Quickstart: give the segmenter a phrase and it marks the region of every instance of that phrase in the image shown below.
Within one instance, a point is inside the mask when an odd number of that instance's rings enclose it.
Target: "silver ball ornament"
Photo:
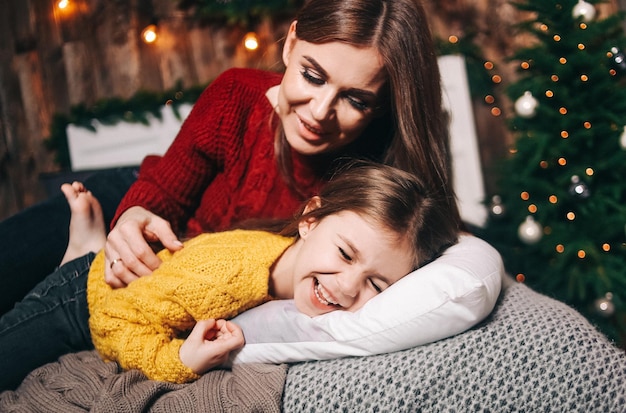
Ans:
[[[581,180],[578,175],[573,175],[571,178],[571,184],[569,188],[569,193],[573,196],[582,199],[587,199],[590,195],[590,191],[586,183]]]
[[[620,49],[616,47],[611,47],[611,64],[616,71],[623,73],[626,71],[626,56]]]
[[[587,2],[583,0],[579,0],[577,4],[574,7],[572,11],[572,16],[576,19],[581,18],[585,22],[590,22],[595,18],[596,12],[594,5]]]
[[[490,203],[489,208],[490,214],[494,217],[500,217],[504,215],[505,213],[505,208],[499,195],[494,195],[492,198],[491,205]]]
[[[524,222],[519,226],[518,231],[518,235],[521,241],[528,245],[535,244],[541,240],[543,233],[543,229],[541,225],[531,216],[527,216]]]
[[[600,299],[595,300],[594,305],[596,312],[605,317],[611,317],[615,312],[615,306],[612,300],[614,295],[610,292],[607,292],[604,297],[598,298]]]
[[[532,118],[536,113],[537,108],[539,104],[538,100],[534,97],[530,91],[525,91],[523,95],[516,100],[514,105],[515,111],[520,117],[527,118]]]

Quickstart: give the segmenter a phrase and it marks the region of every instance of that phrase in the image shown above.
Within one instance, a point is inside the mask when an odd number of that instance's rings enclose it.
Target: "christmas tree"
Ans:
[[[488,199],[490,215],[482,236],[498,248],[511,275],[539,291],[568,303],[584,314],[602,331],[623,346],[626,342],[626,131],[626,63],[624,54],[626,42],[621,26],[624,15],[616,14],[599,19],[596,8],[597,0],[526,0],[514,6],[533,17],[515,28],[535,40],[531,44],[517,51],[511,58],[518,66],[519,77],[505,89],[515,107],[508,124],[516,139],[509,156],[493,172],[500,176],[497,192]]]

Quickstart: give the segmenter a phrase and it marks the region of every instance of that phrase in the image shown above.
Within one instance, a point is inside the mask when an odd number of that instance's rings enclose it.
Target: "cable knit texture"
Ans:
[[[278,170],[274,154],[274,138],[278,119],[265,94],[269,88],[279,84],[282,78],[281,74],[250,69],[229,69],[210,84],[197,101],[174,141],[163,157],[152,156],[145,159],[141,167],[139,177],[120,204],[112,226],[123,211],[134,205],[141,206],[170,221],[175,231],[193,237],[202,232],[222,231],[231,227],[233,223],[252,218],[291,218],[304,199],[288,186]],[[321,160],[304,158],[292,151],[295,184],[306,197],[316,194],[321,181],[310,162]]]
[[[0,394],[0,413],[41,413],[45,412],[82,413],[146,412],[157,413],[279,413],[287,365],[246,364],[233,366],[233,370],[212,370],[193,383],[177,384],[147,380],[138,370],[121,371],[117,363],[102,361],[95,351],[64,355],[56,362],[45,365],[33,371],[15,391],[6,391]]]
[[[474,329],[451,338],[405,351],[377,356],[304,363],[290,367],[285,386],[283,412],[458,412],[573,412],[584,413],[599,412],[626,413],[626,353],[614,346],[581,315],[567,305],[535,292],[522,284],[514,284],[504,290],[503,297],[490,317]]]
[[[236,230],[222,233],[202,234],[186,242],[183,249],[173,254],[166,250],[158,253],[163,262],[152,275],[140,278],[125,288],[113,289],[104,282],[104,255],[101,251],[93,261],[89,275],[87,293],[90,315],[89,322],[94,346],[105,359],[118,361],[124,369],[139,369],[151,379],[179,383],[195,380],[200,377],[179,360],[179,350],[184,340],[184,335],[191,330],[197,320],[216,318],[231,318],[241,312],[269,300],[268,289],[269,268],[294,240],[267,232]]]

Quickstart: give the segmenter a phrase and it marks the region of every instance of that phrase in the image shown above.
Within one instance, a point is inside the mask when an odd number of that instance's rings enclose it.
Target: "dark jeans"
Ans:
[[[28,373],[38,367],[57,360],[60,356],[73,352],[93,349],[88,323],[89,315],[86,295],[87,279],[90,266],[95,254],[91,253],[63,265],[41,282],[7,313],[0,318],[0,392],[16,388]]]
[[[0,315],[5,313],[29,291],[47,276],[52,273],[61,261],[68,243],[68,237],[70,213],[66,199],[59,190],[59,195],[24,210],[0,223],[0,295]],[[137,168],[118,168],[95,173],[83,182],[101,203],[107,229],[122,198],[132,183],[136,180]]]

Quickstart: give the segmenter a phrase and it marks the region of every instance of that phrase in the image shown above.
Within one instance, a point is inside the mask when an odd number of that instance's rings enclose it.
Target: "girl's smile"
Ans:
[[[319,302],[325,306],[336,306],[340,307],[339,303],[335,302],[333,298],[330,295],[319,282],[320,281],[314,278],[314,292],[315,296]]]

